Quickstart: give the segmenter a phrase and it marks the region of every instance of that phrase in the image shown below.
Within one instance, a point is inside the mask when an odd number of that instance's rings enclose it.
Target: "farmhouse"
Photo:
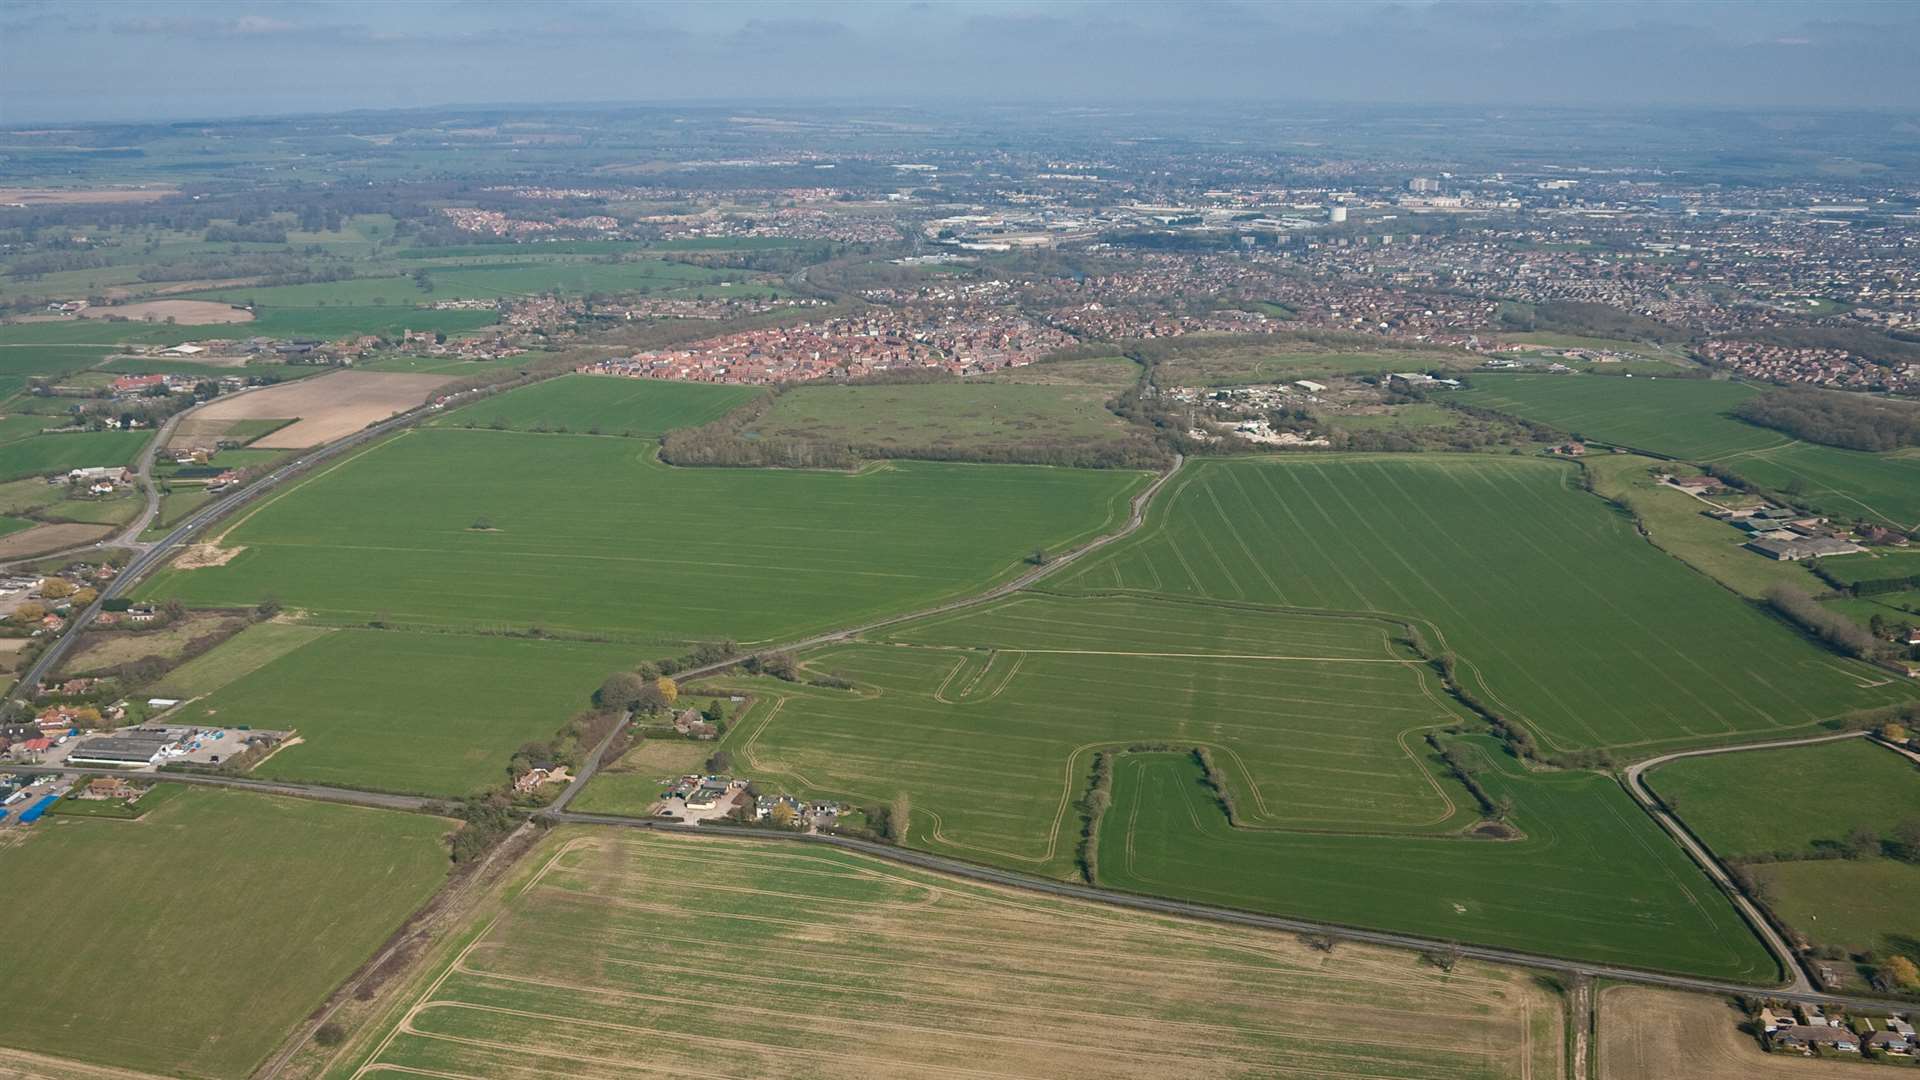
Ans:
[[[1823,1025],[1796,1025],[1780,1028],[1771,1034],[1770,1039],[1774,1048],[1809,1052],[1815,1048],[1842,1052],[1859,1053],[1860,1039],[1848,1030]]]
[[[1799,536],[1783,533],[1777,533],[1753,539],[1743,546],[1777,561],[1796,561],[1863,552],[1864,548],[1845,540],[1822,536]]]

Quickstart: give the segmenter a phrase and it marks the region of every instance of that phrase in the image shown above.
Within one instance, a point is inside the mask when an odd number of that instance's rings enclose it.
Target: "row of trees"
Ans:
[[[1859,394],[1803,389],[1775,389],[1736,405],[1733,414],[1752,423],[1779,430],[1808,441],[1862,451],[1883,452],[1920,444],[1920,404]]]
[[[1766,595],[1769,607],[1841,653],[1871,662],[1889,658],[1893,652],[1889,646],[1850,618],[1821,606],[1809,593],[1789,586],[1776,584]]]

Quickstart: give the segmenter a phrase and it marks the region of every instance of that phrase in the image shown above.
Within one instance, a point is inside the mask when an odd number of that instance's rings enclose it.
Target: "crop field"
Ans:
[[[1083,592],[1129,591],[1328,611],[1387,614],[1420,622],[1430,649],[1456,652],[1461,676],[1494,706],[1532,726],[1547,745],[1566,749],[1602,747],[1638,752],[1667,745],[1797,729],[1851,710],[1911,699],[1917,691],[1882,672],[1832,655],[1643,541],[1627,518],[1576,486],[1572,468],[1539,458],[1426,456],[1206,460],[1189,465],[1157,501],[1144,528],[1068,571],[1053,587]]]
[[[0,901],[11,911],[53,912],[11,943],[12,969],[31,973],[30,987],[18,980],[0,1016],[0,1044],[17,1049],[170,1075],[234,1078],[247,1077],[282,1037],[376,949],[442,882],[448,860],[439,839],[452,825],[443,819],[206,788],[191,788],[166,801],[136,822],[52,815],[0,846]],[[18,1063],[0,1055],[0,1075]]]
[[[1920,819],[1920,767],[1895,752],[1861,738],[1822,744],[1723,754],[1677,760],[1649,772],[1647,783],[1674,806],[1690,828],[1721,857],[1733,860],[1776,853],[1803,857],[1823,848],[1833,850],[1854,827],[1885,831],[1901,821]]]
[[[1436,676],[1395,644],[1393,627],[1375,620],[1283,615],[1133,598],[1070,599],[1023,594],[991,605],[892,628],[870,643],[835,646],[807,657],[807,670],[850,679],[853,693],[746,679],[739,688],[767,699],[736,724],[727,744],[750,775],[814,796],[881,804],[905,790],[914,802],[914,841],[935,850],[1060,876],[1072,876],[1083,794],[1096,752],[1144,742],[1212,748],[1240,799],[1246,819],[1256,827],[1445,833],[1476,822],[1473,801],[1429,759],[1424,731],[1462,722],[1464,715],[1443,696]]]
[[[132,465],[153,432],[143,430],[109,431],[35,435],[0,445],[0,481],[63,472],[76,467],[108,467]]]
[[[328,306],[411,307],[449,299],[491,299],[555,292],[577,295],[592,292],[674,292],[701,289],[716,297],[769,295],[770,287],[750,282],[751,275],[741,271],[716,270],[677,262],[650,260],[612,263],[531,260],[470,266],[433,266],[428,273],[431,288],[421,289],[411,276],[362,277],[338,281],[263,287],[249,286],[208,291],[193,296],[237,304],[256,303],[265,311]]]
[[[248,605],[270,595],[333,620],[489,628],[538,626],[649,642],[663,654],[690,640],[766,641],[925,604],[1016,574],[1037,544],[1055,550],[1119,526],[1143,473],[1035,467],[897,463],[853,473],[734,469],[673,469],[656,462],[649,447],[621,438],[431,429],[402,435],[275,497],[231,527],[218,541],[234,556],[225,565],[163,570],[146,587],[151,595],[202,605]]]
[[[1047,385],[968,381],[964,382],[897,385],[799,387],[777,397],[771,409],[753,425],[752,434],[764,439],[809,441],[867,449],[883,455],[889,450],[966,450],[1008,445],[1082,448],[1140,439],[1135,430],[1104,406],[1116,391],[1100,385]]]
[[[274,620],[253,624],[212,650],[187,662],[167,673],[153,689],[154,696],[188,699],[209,694],[268,663],[331,631],[327,628],[310,626],[288,621]]]
[[[52,345],[44,346],[0,344],[0,396],[13,394],[24,388],[29,376],[56,376],[75,371],[97,364],[111,351],[111,346],[88,346]],[[15,326],[0,326],[0,343],[11,341]]]
[[[1846,1064],[1764,1052],[1753,1037],[1738,1029],[1748,1017],[1730,999],[1637,986],[1609,986],[1599,991],[1595,1063],[1599,1080],[1645,1080],[1651,1076],[1669,1080],[1818,1080],[1856,1072]]]
[[[251,323],[223,331],[211,331],[204,327],[133,321],[117,322],[78,319],[40,323],[17,323],[0,326],[0,344],[101,346],[101,356],[125,344],[173,345],[223,334],[234,337],[283,337],[306,336],[334,338],[356,333],[395,337],[407,329],[454,334],[487,326],[497,320],[497,312],[486,310],[445,310],[392,306],[330,304],[326,306],[261,308]]]
[[[1805,443],[1778,431],[1746,423],[1727,414],[1732,407],[1760,392],[1759,388],[1718,380],[1478,374],[1459,400],[1549,424],[1586,437],[1725,468],[1757,485],[1789,493],[1833,515],[1871,518],[1906,529],[1920,522],[1920,450],[1875,454]]]
[[[350,1044],[328,1075],[342,1077],[408,1072],[471,1077],[566,1075],[592,1079],[641,1076],[948,1077],[1393,1077],[1399,1080],[1547,1080],[1562,1073],[1563,1020],[1559,999],[1524,973],[1468,964],[1447,975],[1405,953],[1354,946],[1319,954],[1291,937],[1211,926],[989,888],[839,852],[781,843],[562,832],[537,855],[539,867],[510,893],[499,916],[469,932],[414,993],[390,1008],[379,1029]]]
[[[1776,964],[1722,893],[1609,776],[1587,772],[1527,774],[1488,737],[1457,740],[1483,762],[1478,781],[1496,798],[1511,799],[1518,839],[1316,835],[1230,827],[1191,754],[1124,754],[1116,767],[1113,801],[1099,835],[1099,880],[1110,887],[1341,923],[1736,981],[1767,983],[1779,978]]]
[[[282,748],[253,771],[260,777],[450,796],[466,795],[503,783],[508,759],[523,743],[551,738],[575,711],[587,707],[589,694],[608,673],[631,666],[636,659],[630,647],[497,637],[344,630],[317,636],[180,710],[178,723],[298,731],[301,743]]]
[[[758,388],[590,375],[567,375],[511,390],[442,415],[433,421],[434,426],[447,426],[644,436],[657,436],[673,429],[703,425],[767,392]]]
[[[302,449],[336,440],[376,422],[424,403],[433,390],[449,381],[445,376],[339,371],[324,376],[266,388],[213,401],[194,414],[193,422],[201,427],[272,420],[277,422],[271,433],[257,439],[254,445],[264,448]],[[288,418],[297,418],[298,422],[282,426]]]

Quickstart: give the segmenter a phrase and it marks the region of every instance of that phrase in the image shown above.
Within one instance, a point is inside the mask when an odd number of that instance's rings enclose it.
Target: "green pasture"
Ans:
[[[700,426],[767,392],[759,388],[591,375],[570,375],[546,380],[496,395],[436,417],[434,426],[550,431],[614,435],[657,436],[673,429]]]
[[[452,824],[438,818],[206,788],[190,788],[162,802],[136,822],[63,815],[49,816],[0,847],[0,901],[11,911],[44,913],[10,948],[16,989],[0,1014],[0,1045],[155,1074],[237,1079],[250,1075],[281,1039],[381,945],[442,882],[448,862],[440,838]]]
[[[1486,738],[1460,740],[1484,762],[1479,781],[1497,798],[1511,798],[1520,839],[1446,839],[1266,832],[1230,827],[1191,756],[1169,753],[1122,756],[1116,772],[1113,801],[1100,834],[1100,882],[1108,887],[1436,938],[1735,981],[1770,984],[1780,976],[1776,964],[1727,899],[1610,777],[1592,773],[1528,774]]]
[[[1909,529],[1920,523],[1920,450],[1873,454],[1802,442],[1786,434],[1732,418],[1728,410],[1761,391],[1754,386],[1720,380],[1490,374],[1476,374],[1460,401],[1550,424],[1587,438],[1726,469],[1752,483],[1784,493],[1836,517],[1871,519]]]
[[[1884,836],[1902,821],[1920,820],[1920,766],[1890,750],[1860,738],[1828,743],[1685,758],[1662,765],[1647,775],[1647,782],[1717,854],[1732,861],[1773,854],[1800,857],[1837,849],[1850,831],[1862,827]]]
[[[1462,678],[1490,706],[1533,727],[1548,748],[1610,748],[1636,755],[1674,744],[1713,742],[1800,729],[1849,711],[1911,699],[1917,691],[1876,669],[1839,658],[1645,542],[1629,518],[1578,487],[1573,467],[1521,456],[1297,456],[1191,462],[1158,499],[1143,529],[1071,569],[1051,587],[1082,592],[1126,591],[1325,611],[1386,614],[1419,622],[1430,650],[1455,652]]]
[[[1920,963],[1920,912],[1916,912],[1913,898],[1920,894],[1920,866],[1884,858],[1856,860],[1829,859],[1772,863],[1751,867],[1750,872],[1763,888],[1770,908],[1791,927],[1817,946],[1838,946],[1851,953],[1876,953],[1882,960],[1896,953]]]
[[[861,804],[886,803],[903,790],[914,800],[914,842],[936,850],[1059,876],[1073,875],[1081,798],[1096,752],[1149,742],[1212,747],[1255,827],[1444,833],[1477,821],[1474,803],[1430,761],[1423,733],[1466,719],[1442,692],[1437,676],[1396,644],[1397,628],[1373,619],[1278,614],[1172,601],[1120,597],[1066,598],[1024,593],[1001,602],[891,628],[869,642],[831,647],[806,657],[806,672],[850,680],[852,692],[748,679],[736,688],[764,699],[730,731],[727,744],[746,774],[789,791]]]
[[[710,269],[685,263],[651,260],[614,262],[544,261],[529,259],[524,262],[427,268],[430,287],[422,290],[411,274],[291,285],[229,288],[191,294],[191,298],[216,300],[274,310],[328,306],[412,307],[450,299],[495,299],[555,292],[576,295],[598,292],[673,292],[690,289],[708,290],[714,296],[768,295],[768,287],[753,282],[747,272]]]
[[[1219,386],[1289,382],[1294,380],[1442,369],[1463,370],[1474,362],[1469,354],[1434,350],[1338,351],[1290,350],[1280,345],[1269,346],[1238,344],[1178,352],[1160,367],[1157,380],[1164,386],[1182,385]]]
[[[265,778],[453,796],[482,791],[505,781],[508,758],[524,743],[554,737],[573,713],[588,706],[591,692],[609,673],[631,666],[637,658],[630,647],[467,635],[344,630],[318,636],[239,677],[181,710],[179,723],[298,731],[303,743],[281,749],[253,771]]]
[[[931,603],[1018,573],[1037,545],[1057,550],[1119,526],[1143,473],[1035,467],[896,463],[855,473],[736,469],[674,469],[658,463],[649,446],[622,439],[432,428],[407,434],[331,468],[252,511],[226,531],[223,542],[243,549],[226,566],[159,572],[145,593],[199,605],[249,605],[271,594],[329,620],[481,628],[530,628],[615,635],[670,654],[688,640],[767,641]]]
[[[328,633],[330,629],[291,622],[267,621],[250,625],[214,649],[190,660],[169,672],[152,688],[152,696],[188,699],[207,695]]]
[[[262,307],[252,322],[217,325],[173,325],[141,321],[76,320],[63,322],[0,325],[0,357],[6,354],[8,345],[96,345],[99,357],[127,344],[143,344],[167,346],[195,340],[222,338],[239,340],[259,336],[279,338],[307,337],[333,339],[364,334],[395,337],[404,329],[461,333],[489,325],[497,320],[496,311],[434,310],[411,306],[342,305]]]
[[[77,467],[111,467],[132,465],[153,432],[146,430],[110,430],[104,431],[37,435],[0,445],[0,480],[64,472]]]

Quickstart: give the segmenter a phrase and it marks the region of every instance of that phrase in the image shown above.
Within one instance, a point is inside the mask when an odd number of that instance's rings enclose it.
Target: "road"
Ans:
[[[136,773],[108,768],[86,768],[19,766],[10,770],[25,775],[56,775],[75,779],[93,776],[118,776],[135,780],[153,780],[203,786],[231,788],[268,794],[366,806],[384,809],[417,812],[445,802],[424,797],[305,784],[285,783],[242,777],[180,772]]]
[[[136,545],[136,555],[85,610],[70,620],[63,633],[18,680],[13,696],[28,696],[59,663],[108,600],[124,595],[146,575],[169,559],[177,549],[209,525],[259,501],[261,497],[329,461],[405,427],[436,410],[425,404],[358,431],[337,441],[311,451],[257,479],[239,491],[222,497],[194,513],[152,544]],[[157,495],[150,490],[150,499],[157,510]],[[153,453],[160,440],[156,438],[148,452]]]
[[[1864,731],[1772,742],[1675,752],[1628,765],[1623,779],[1628,791],[1726,892],[1749,923],[1753,925],[1790,978],[1789,991],[1801,994],[1814,994],[1816,987],[1778,927],[1739,889],[1725,865],[1670,814],[1645,784],[1644,774],[1652,768],[1679,759],[1749,751],[1811,745],[1865,736]]]

